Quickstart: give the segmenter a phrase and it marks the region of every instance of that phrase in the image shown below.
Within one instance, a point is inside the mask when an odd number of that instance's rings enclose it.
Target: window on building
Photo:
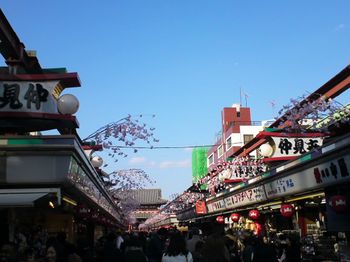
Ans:
[[[226,141],[226,150],[227,150],[232,147],[232,139],[230,136]]]
[[[214,154],[212,154],[208,157],[207,162],[208,166],[209,166],[214,163]]]
[[[254,136],[252,135],[243,135],[244,144],[245,144],[252,140]]]
[[[222,145],[220,145],[217,150],[218,156],[219,157],[221,157],[223,154],[223,149]]]

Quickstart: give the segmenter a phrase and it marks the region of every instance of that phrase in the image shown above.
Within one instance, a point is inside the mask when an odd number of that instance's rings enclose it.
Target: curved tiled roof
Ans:
[[[160,204],[158,205],[164,204],[168,201],[166,200],[161,198],[161,189],[141,189],[137,190],[132,190],[131,193],[132,197],[136,200],[142,205],[151,204]]]

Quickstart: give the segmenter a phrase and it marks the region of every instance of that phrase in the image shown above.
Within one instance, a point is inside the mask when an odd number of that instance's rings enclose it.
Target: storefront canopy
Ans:
[[[60,199],[60,189],[56,188],[39,188],[41,189],[35,188],[31,189],[0,189],[0,207],[12,206],[33,206],[35,201],[45,196],[50,193],[56,193],[57,197],[57,199]]]

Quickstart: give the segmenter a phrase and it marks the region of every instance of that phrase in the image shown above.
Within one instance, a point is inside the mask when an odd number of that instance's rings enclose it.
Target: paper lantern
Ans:
[[[240,215],[237,213],[232,213],[230,217],[230,219],[234,222],[238,222],[239,221]]]
[[[257,210],[250,210],[248,215],[249,217],[250,218],[254,220],[258,219],[260,216],[260,212]]]
[[[348,209],[347,205],[347,201],[344,195],[335,195],[330,198],[329,204],[334,211],[338,213],[340,213],[344,212]]]
[[[216,219],[217,223],[222,224],[224,224],[224,217],[222,216],[218,216]]]
[[[290,204],[282,204],[280,210],[282,216],[285,217],[289,218],[290,217],[294,214],[294,207]]]

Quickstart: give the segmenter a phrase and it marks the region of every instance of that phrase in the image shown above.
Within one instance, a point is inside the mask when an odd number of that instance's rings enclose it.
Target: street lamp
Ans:
[[[103,159],[99,156],[94,156],[91,160],[92,165],[97,168],[100,168],[101,167],[103,163]]]
[[[274,151],[272,146],[268,143],[264,143],[266,144],[262,144],[259,149],[262,156],[267,157],[271,157]]]
[[[58,105],[57,103],[58,111],[62,114],[67,115],[72,115],[76,113],[78,111],[79,107],[79,102],[77,98],[73,95],[69,94],[64,94],[66,95],[62,95],[58,100]]]

